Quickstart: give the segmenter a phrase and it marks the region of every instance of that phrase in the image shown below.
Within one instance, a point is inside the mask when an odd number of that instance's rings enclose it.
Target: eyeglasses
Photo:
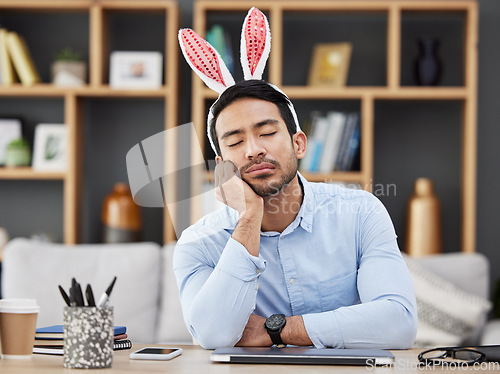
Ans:
[[[418,356],[419,362],[424,365],[446,365],[453,362],[459,362],[465,364],[472,364],[478,362],[482,362],[486,360],[486,355],[483,353],[472,349],[464,348],[436,348],[421,352]]]

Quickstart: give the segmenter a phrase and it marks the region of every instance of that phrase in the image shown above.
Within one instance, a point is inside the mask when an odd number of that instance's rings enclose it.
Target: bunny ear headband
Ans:
[[[228,88],[236,84],[234,79],[217,51],[206,41],[191,29],[180,29],[178,35],[179,43],[185,59],[193,70],[205,83],[211,89],[215,91],[220,95]],[[251,7],[245,19],[242,30],[240,49],[241,57],[241,63],[244,74],[244,80],[261,80],[262,76],[270,51],[270,41],[271,37],[267,18],[258,8]],[[212,109],[215,102],[210,109],[207,121],[207,134],[213,150],[217,153],[211,135],[210,128],[213,115]],[[292,104],[289,100],[288,105],[296,125],[296,130],[300,131],[298,120]],[[278,87],[268,83],[274,89],[286,96]]]

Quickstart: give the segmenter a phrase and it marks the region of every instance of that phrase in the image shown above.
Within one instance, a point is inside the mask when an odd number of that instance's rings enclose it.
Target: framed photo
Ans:
[[[156,89],[162,87],[162,65],[163,57],[160,52],[128,52],[116,51],[111,53],[110,64],[110,85],[112,88],[123,89],[131,88],[132,89]]]
[[[352,43],[345,43],[321,44],[315,45],[311,62],[309,74],[308,85],[315,86],[321,85],[326,86],[341,87],[345,86],[347,79],[352,47]]]
[[[63,124],[38,124],[35,130],[33,161],[32,163],[33,169],[40,170],[56,170],[61,171],[66,169],[67,155],[67,148],[68,138],[67,127]]]
[[[4,158],[6,149],[9,143],[13,140],[18,139],[22,137],[22,124],[20,119],[0,119],[0,165],[5,165],[5,161]]]

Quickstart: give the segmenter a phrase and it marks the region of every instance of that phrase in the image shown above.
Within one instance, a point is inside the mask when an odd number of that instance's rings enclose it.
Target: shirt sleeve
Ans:
[[[259,277],[266,267],[266,261],[261,257],[251,256],[243,245],[230,237],[217,262],[208,258],[208,252],[202,240],[191,240],[184,238],[178,241],[174,254],[174,271],[179,288],[182,308],[185,322],[190,332],[200,345],[207,349],[234,346],[240,339],[250,315],[255,308]]]
[[[385,208],[379,200],[371,196],[360,209],[357,239],[358,262],[357,287],[361,303],[326,312],[309,314],[302,316],[309,337],[316,347],[357,348],[406,349],[411,347],[416,336],[417,324],[417,312],[415,296],[412,281],[405,263],[398,248],[395,232],[390,218]]]

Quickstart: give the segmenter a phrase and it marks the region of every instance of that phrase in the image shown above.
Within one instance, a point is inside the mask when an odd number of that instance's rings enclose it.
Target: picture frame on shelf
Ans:
[[[159,89],[162,85],[162,69],[163,55],[159,52],[141,52],[119,51],[115,51],[111,53],[110,62],[110,87],[116,89]]]
[[[5,152],[8,145],[12,140],[18,139],[22,137],[22,123],[20,119],[14,118],[0,118],[0,166],[5,166]]]
[[[53,171],[63,171],[66,169],[67,157],[67,151],[68,135],[67,126],[63,124],[39,124],[35,129],[34,148],[32,166],[34,170],[44,171],[48,170]]]
[[[308,81],[308,86],[319,86],[342,87],[346,85],[347,80],[352,49],[352,44],[347,42],[337,43],[316,44],[314,47],[310,67]]]

